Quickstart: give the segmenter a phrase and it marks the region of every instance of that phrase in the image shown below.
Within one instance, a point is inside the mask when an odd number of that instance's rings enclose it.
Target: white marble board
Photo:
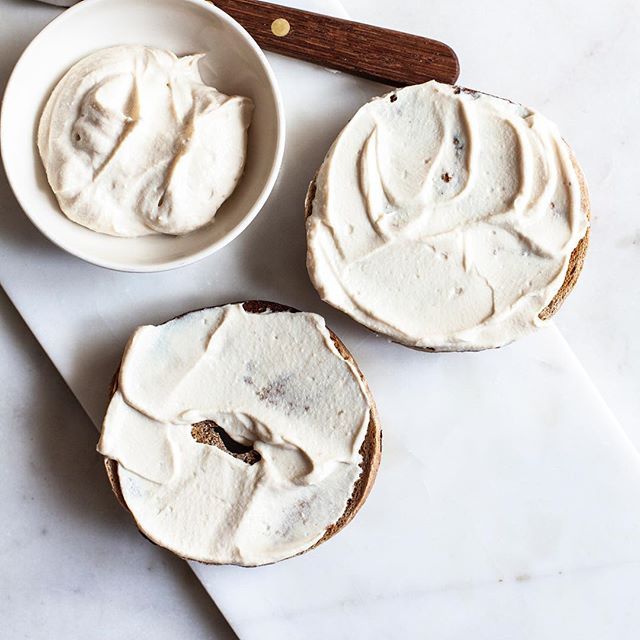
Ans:
[[[322,304],[308,282],[304,267],[304,237],[301,206],[306,185],[337,131],[360,104],[383,89],[376,85],[270,55],[283,90],[288,120],[288,143],[282,174],[273,197],[253,225],[229,247],[199,264],[172,273],[136,275],[111,272],[85,264],[60,252],[37,233],[11,200],[0,220],[0,277],[4,287],[94,422],[99,424],[106,398],[106,389],[127,335],[137,324],[161,321],[188,309],[240,299],[267,298],[322,313],[352,351],[369,379],[380,409],[384,431],[383,462],[377,484],[363,511],[343,533],[311,554],[259,570],[193,566],[196,573],[241,638],[431,637],[436,638],[635,638],[640,628],[640,466],[634,448],[554,326],[505,350],[481,354],[425,355],[384,342]],[[311,0],[297,4],[336,12],[338,6]]]

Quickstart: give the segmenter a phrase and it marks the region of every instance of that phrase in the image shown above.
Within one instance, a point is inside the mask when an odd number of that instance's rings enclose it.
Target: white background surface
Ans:
[[[2,389],[0,400],[0,636],[3,640],[83,638],[99,640],[109,638],[203,639],[212,637],[228,640],[236,637],[186,564],[145,541],[132,526],[104,481],[104,469],[95,451],[96,433],[90,421],[4,294],[0,292],[0,353]]]
[[[93,425],[6,296],[0,291],[0,484],[0,636],[1,640],[76,638],[92,639],[150,637],[160,640],[179,638],[231,640],[236,637],[187,564],[145,541],[132,526],[105,483],[101,461],[95,453],[97,435]],[[30,0],[0,0],[0,86],[3,90],[10,71],[22,50],[39,30],[60,11]],[[16,215],[19,211],[0,167],[0,215]]]
[[[353,19],[375,21],[391,28],[408,30],[446,41],[458,52],[461,64],[460,84],[517,101],[538,109],[558,124],[585,171],[592,198],[593,224],[592,240],[582,279],[556,322],[635,444],[640,448],[640,248],[640,136],[635,125],[640,97],[638,70],[640,66],[640,2],[633,0],[463,0],[446,2],[439,0],[403,0],[397,3],[372,0],[342,0]]]
[[[355,18],[439,37],[455,47],[461,56],[463,84],[518,100],[540,109],[558,121],[585,168],[591,186],[595,216],[592,248],[582,280],[557,322],[612,409],[636,444],[640,444],[640,427],[637,417],[640,400],[640,345],[635,336],[640,318],[638,271],[640,264],[640,222],[637,212],[637,158],[640,144],[633,130],[639,87],[632,79],[639,60],[638,9],[636,2],[580,3],[530,2],[430,2],[377,3],[349,0],[344,3]],[[96,636],[95,620],[114,625],[112,612],[119,609],[122,636],[132,635],[139,625],[159,637],[174,637],[187,629],[192,637],[209,637],[225,627],[213,627],[216,613],[182,565],[139,539],[106,494],[96,458],[91,456],[95,436],[50,364],[39,353],[22,325],[3,299],[5,330],[2,340],[3,374],[3,440],[2,481],[3,527],[0,540],[1,576],[9,575],[11,587],[2,596],[0,615],[11,622],[11,637],[57,637],[72,628],[80,635]],[[23,46],[56,11],[27,2],[1,0],[0,39],[3,80]],[[639,574],[629,565],[622,572],[609,570],[559,585],[585,607],[593,597],[604,613],[623,615],[632,605],[615,594],[630,593],[612,587],[625,583],[637,591]],[[520,621],[528,628],[520,637],[558,637],[532,617]],[[53,471],[66,455],[82,460],[69,479]],[[2,182],[2,215],[15,215],[19,212]],[[37,624],[38,617],[24,613],[38,609],[59,626],[58,633]],[[4,519],[5,498],[26,494],[32,506],[11,502],[9,517]],[[43,424],[66,434],[38,438],[32,429]],[[60,523],[56,534],[41,535],[44,520]],[[155,557],[158,575],[147,575],[146,566]],[[38,242],[39,251],[54,252],[45,242]],[[256,259],[253,267],[270,268]],[[287,272],[274,267],[274,277]],[[32,242],[27,231],[20,241]],[[60,445],[71,440],[77,448]]]

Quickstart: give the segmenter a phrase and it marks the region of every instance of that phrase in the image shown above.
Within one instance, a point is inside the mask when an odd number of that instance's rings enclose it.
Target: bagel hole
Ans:
[[[236,441],[221,427],[212,421],[204,421],[192,425],[191,434],[192,438],[198,443],[217,447],[217,448],[251,466],[261,460],[260,454],[251,447],[242,444]]]

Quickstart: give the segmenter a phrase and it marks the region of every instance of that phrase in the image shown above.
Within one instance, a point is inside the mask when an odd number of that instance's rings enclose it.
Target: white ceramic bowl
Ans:
[[[7,177],[22,208],[36,226],[51,240],[66,251],[94,264],[123,271],[159,271],[183,266],[209,255],[227,244],[246,228],[262,207],[273,188],[282,160],[285,133],[283,108],[275,77],[264,55],[250,35],[234,20],[210,3],[199,0],[85,0],[54,19],[29,45],[16,65],[6,88],[0,122],[0,144]],[[72,64],[92,51],[117,44],[142,44],[171,50],[180,55],[199,52],[208,54],[200,63],[204,80],[225,93],[248,96],[255,102],[255,111],[250,129],[245,173],[229,200],[222,205],[212,224],[182,237],[154,236],[139,238],[119,238],[97,233],[72,222],[63,215],[48,184],[36,145],[36,133],[41,112],[53,87]]]

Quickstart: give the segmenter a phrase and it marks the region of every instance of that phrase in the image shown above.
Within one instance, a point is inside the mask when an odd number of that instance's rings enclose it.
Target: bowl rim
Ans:
[[[276,108],[276,147],[267,179],[259,195],[241,221],[216,241],[198,250],[181,257],[157,261],[142,265],[123,261],[98,258],[72,243],[68,243],[51,233],[45,224],[39,219],[39,215],[25,206],[20,191],[16,186],[18,179],[13,173],[11,161],[7,159],[9,154],[5,152],[6,111],[12,98],[13,86],[17,81],[24,59],[29,52],[38,46],[40,40],[51,30],[58,28],[77,13],[90,9],[92,5],[109,2],[109,0],[84,0],[62,12],[37,33],[20,55],[12,70],[6,85],[0,109],[0,155],[9,185],[21,209],[35,227],[57,247],[89,263],[112,270],[135,273],[150,273],[172,270],[192,264],[211,255],[224,247],[235,239],[250,225],[264,206],[274,187],[282,165],[285,145],[285,115],[280,88],[272,68],[262,49],[242,25],[211,2],[206,0],[167,0],[172,3],[196,6],[207,11],[220,19],[243,38],[255,53],[266,75]]]

